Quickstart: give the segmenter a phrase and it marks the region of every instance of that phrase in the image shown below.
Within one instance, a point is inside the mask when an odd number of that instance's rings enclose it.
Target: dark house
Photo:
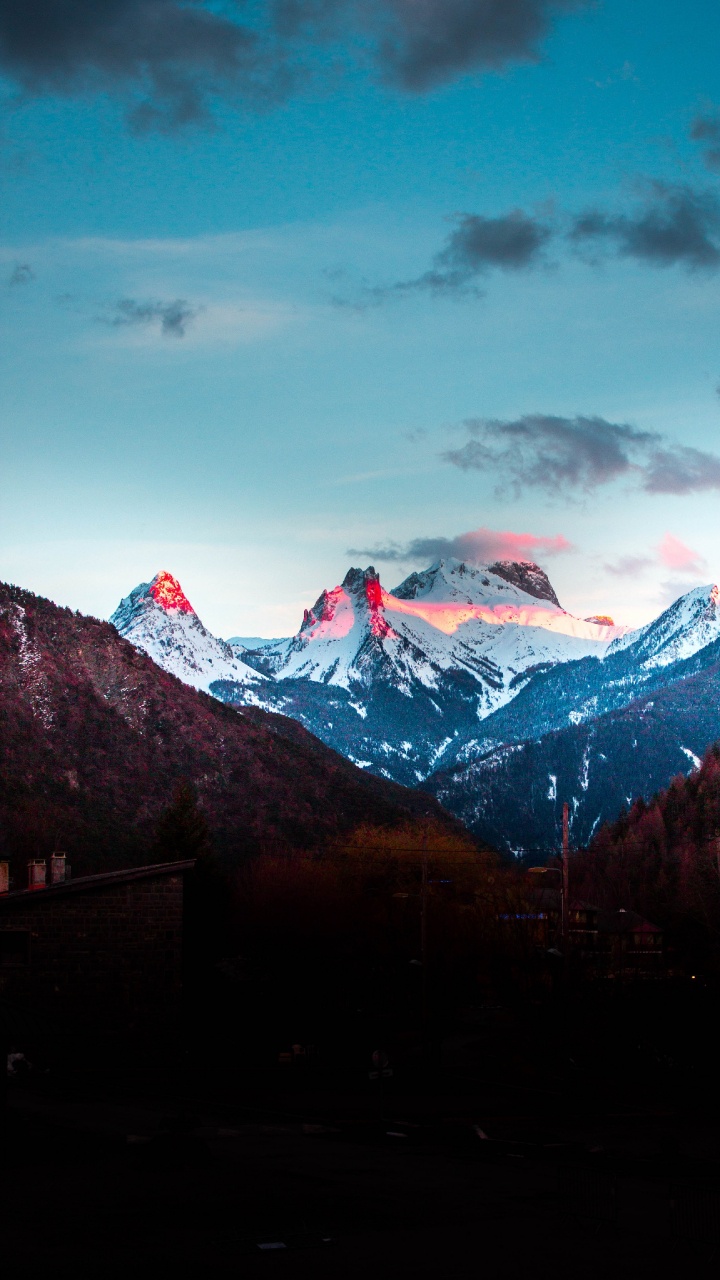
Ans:
[[[569,959],[589,977],[621,979],[654,978],[668,976],[661,929],[633,911],[621,908],[615,910],[603,909],[585,901],[569,899],[567,916],[567,951]],[[530,932],[536,946],[545,951],[563,951],[562,926],[562,895],[559,889],[534,885],[528,889],[526,898],[527,910],[516,917]]]
[[[28,889],[0,893],[0,1004],[11,1010],[30,1012],[30,1017],[72,1038],[146,1040],[171,1036],[179,1028],[182,984],[185,883],[194,861],[179,861],[67,880],[53,865],[54,883],[47,884],[40,863],[30,865]]]

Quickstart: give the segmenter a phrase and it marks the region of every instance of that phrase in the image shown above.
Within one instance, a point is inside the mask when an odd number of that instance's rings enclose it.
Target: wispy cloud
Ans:
[[[549,246],[573,248],[592,266],[604,258],[631,259],[653,268],[680,267],[692,272],[716,270],[720,265],[720,198],[713,190],[697,190],[689,186],[655,181],[645,183],[645,199],[625,210],[610,212],[594,207],[581,213],[539,217],[518,209],[494,217],[467,212],[455,216],[455,226],[425,272],[387,285],[364,286],[355,297],[334,297],[335,304],[360,310],[400,297],[422,292],[436,296],[484,297],[482,283],[492,272],[517,273],[549,264]]]
[[[131,101],[131,123],[139,130],[149,127],[170,130],[207,119],[207,95],[222,89],[249,87],[258,72],[257,35],[209,4],[176,0],[105,0],[101,4],[86,0],[0,0],[0,65],[27,93],[63,95],[111,92]]]
[[[114,327],[159,325],[160,330],[165,337],[184,338],[188,325],[199,315],[202,308],[193,306],[183,299],[162,302],[158,301],[147,301],[143,302],[130,298],[124,298],[114,304],[109,315],[102,318],[104,322]]]
[[[452,537],[429,537],[412,539],[408,544],[389,543],[371,548],[349,548],[346,554],[356,556],[367,556],[373,559],[391,562],[405,562],[409,561],[426,563],[445,558],[453,558],[475,564],[485,564],[497,561],[532,561],[574,550],[573,545],[563,535],[539,536],[523,532],[499,531],[481,527]]]
[[[720,172],[720,109],[714,106],[703,114],[699,115],[693,120],[690,131],[690,137],[694,140],[705,144],[703,156],[706,167],[714,172]]]
[[[614,561],[606,562],[603,567],[612,576],[635,578],[658,566],[671,571],[696,577],[702,576],[707,568],[707,562],[701,554],[688,546],[670,532],[666,532],[658,545],[653,548],[652,554],[639,555],[631,554],[621,556]],[[675,590],[673,599],[683,592],[678,588],[688,589],[693,584],[673,582],[664,584],[665,594]]]
[[[647,493],[683,495],[698,492],[720,489],[720,457],[688,446],[673,446],[666,448],[660,448],[651,452],[642,471],[642,487]]]
[[[31,282],[35,279],[35,274],[29,263],[24,262],[22,263],[18,262],[15,265],[8,278],[7,282],[10,287],[15,287],[24,285]]]
[[[597,416],[568,418],[534,413],[515,420],[470,419],[464,424],[470,439],[459,448],[443,452],[442,459],[463,470],[485,472],[495,479],[498,493],[510,490],[516,497],[529,488],[556,495],[588,494],[619,479],[627,479],[649,494],[683,494],[720,489],[720,456],[670,442],[658,433],[645,431],[624,423],[614,423]]]
[[[345,4],[344,8],[363,16],[376,32],[376,49],[381,71],[385,78],[412,92],[422,92],[474,68],[498,69],[512,62],[536,60],[538,45],[549,29],[552,20],[558,11],[582,8],[582,0],[495,0],[394,0],[369,3]]]
[[[654,557],[638,555],[624,555],[611,562],[606,562],[602,567],[612,576],[633,578],[639,576],[652,567],[655,562]]]
[[[705,571],[707,563],[702,555],[689,547],[668,531],[657,548],[657,554],[660,561],[665,567],[677,572],[699,575]]]

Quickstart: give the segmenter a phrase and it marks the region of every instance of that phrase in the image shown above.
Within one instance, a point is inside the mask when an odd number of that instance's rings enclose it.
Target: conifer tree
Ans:
[[[177,784],[172,802],[163,812],[158,823],[154,844],[154,852],[159,861],[170,861],[201,858],[210,854],[211,842],[209,830],[205,817],[198,805],[195,789],[189,781],[183,780]]]

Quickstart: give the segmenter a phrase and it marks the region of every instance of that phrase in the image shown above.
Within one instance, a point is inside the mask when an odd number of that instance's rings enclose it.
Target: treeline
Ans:
[[[574,894],[603,906],[632,908],[663,927],[675,948],[720,972],[720,764],[720,742],[710,746],[699,768],[687,776],[680,775],[648,802],[640,798],[617,821],[602,828],[588,850],[575,856],[572,865]]]
[[[527,889],[517,869],[503,865],[495,853],[479,850],[472,839],[431,820],[407,822],[391,828],[366,824],[314,851],[260,854],[221,882],[213,879],[213,858],[207,861],[207,898],[199,913],[199,1013],[208,1045],[220,1033],[276,1051],[293,1043],[334,1044],[341,1053],[351,1046],[393,1045],[396,1053],[411,1052],[426,1035],[437,1041],[456,1016],[458,1008],[519,991],[539,962],[532,936],[510,923],[525,907]],[[211,936],[202,933],[203,922],[211,924]]]

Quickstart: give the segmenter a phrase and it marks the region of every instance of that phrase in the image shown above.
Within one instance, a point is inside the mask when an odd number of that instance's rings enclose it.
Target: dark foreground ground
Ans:
[[[640,1069],[610,1081],[587,1072],[579,1082],[568,1072],[539,1081],[497,1061],[489,1079],[456,1043],[432,1069],[402,1069],[381,1084],[361,1069],[280,1067],[254,1072],[208,1062],[172,1069],[136,1065],[112,1071],[79,1064],[10,1087],[1,1156],[0,1247],[6,1274],[72,1273],[78,1277],[159,1275],[380,1278],[557,1277],[715,1276],[720,1255],[720,1119],[705,1075],[694,1090],[682,1079],[663,1089]]]

